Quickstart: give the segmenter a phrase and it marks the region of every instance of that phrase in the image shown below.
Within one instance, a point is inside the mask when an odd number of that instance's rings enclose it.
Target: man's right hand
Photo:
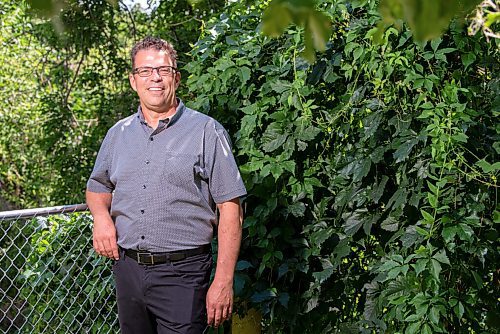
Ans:
[[[119,260],[119,256],[117,242],[116,229],[109,212],[111,205],[112,197],[112,193],[96,193],[86,190],[86,196],[87,204],[90,210],[94,220],[93,239],[93,247],[98,254],[112,259]]]
[[[107,218],[98,218],[94,217],[93,242],[93,246],[95,250],[98,254],[112,259],[119,260],[119,256],[116,235],[116,229],[111,217]]]

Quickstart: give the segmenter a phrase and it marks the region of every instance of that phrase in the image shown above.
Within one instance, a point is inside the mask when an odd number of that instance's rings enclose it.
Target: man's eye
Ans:
[[[167,67],[169,68],[161,68],[160,70],[160,74],[163,75],[167,75],[171,73],[171,71],[172,73],[171,68]]]

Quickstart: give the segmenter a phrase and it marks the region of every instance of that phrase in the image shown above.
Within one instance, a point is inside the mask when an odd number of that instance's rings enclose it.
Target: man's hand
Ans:
[[[233,304],[233,282],[224,283],[214,280],[210,287],[208,291],[206,300],[207,316],[207,321],[209,326],[218,327],[226,320],[227,320],[231,317]]]
[[[113,222],[110,216],[107,220],[104,216],[100,218],[94,218],[93,241],[93,246],[95,250],[98,254],[112,259],[119,260],[119,256],[116,235],[116,230]]]
[[[93,239],[93,247],[98,254],[112,259],[119,260],[119,256],[117,242],[116,229],[113,221],[110,215],[109,210],[111,205],[112,197],[111,193],[96,193],[86,190],[86,196],[87,204],[90,210],[94,220]]]

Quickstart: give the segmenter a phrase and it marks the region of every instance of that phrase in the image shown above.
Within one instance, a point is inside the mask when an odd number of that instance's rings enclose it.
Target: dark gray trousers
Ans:
[[[207,319],[205,302],[212,268],[212,254],[197,255],[175,262],[156,265],[140,265],[134,260],[124,255],[123,251],[120,251],[120,259],[113,264],[113,270],[116,288],[120,328],[122,334],[157,334],[184,333],[201,334],[207,329]]]

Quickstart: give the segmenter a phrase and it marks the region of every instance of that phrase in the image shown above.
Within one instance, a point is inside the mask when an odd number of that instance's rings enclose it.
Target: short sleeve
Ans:
[[[110,193],[114,190],[114,186],[110,179],[110,173],[112,154],[112,140],[111,129],[105,137],[100,147],[93,170],[87,182],[87,190],[92,192],[99,193]]]
[[[247,192],[240,174],[239,170],[232,152],[232,147],[228,132],[217,122],[212,120],[205,126],[205,145],[204,160],[208,175],[208,181],[210,193],[216,204],[219,204],[240,197],[245,196]]]

